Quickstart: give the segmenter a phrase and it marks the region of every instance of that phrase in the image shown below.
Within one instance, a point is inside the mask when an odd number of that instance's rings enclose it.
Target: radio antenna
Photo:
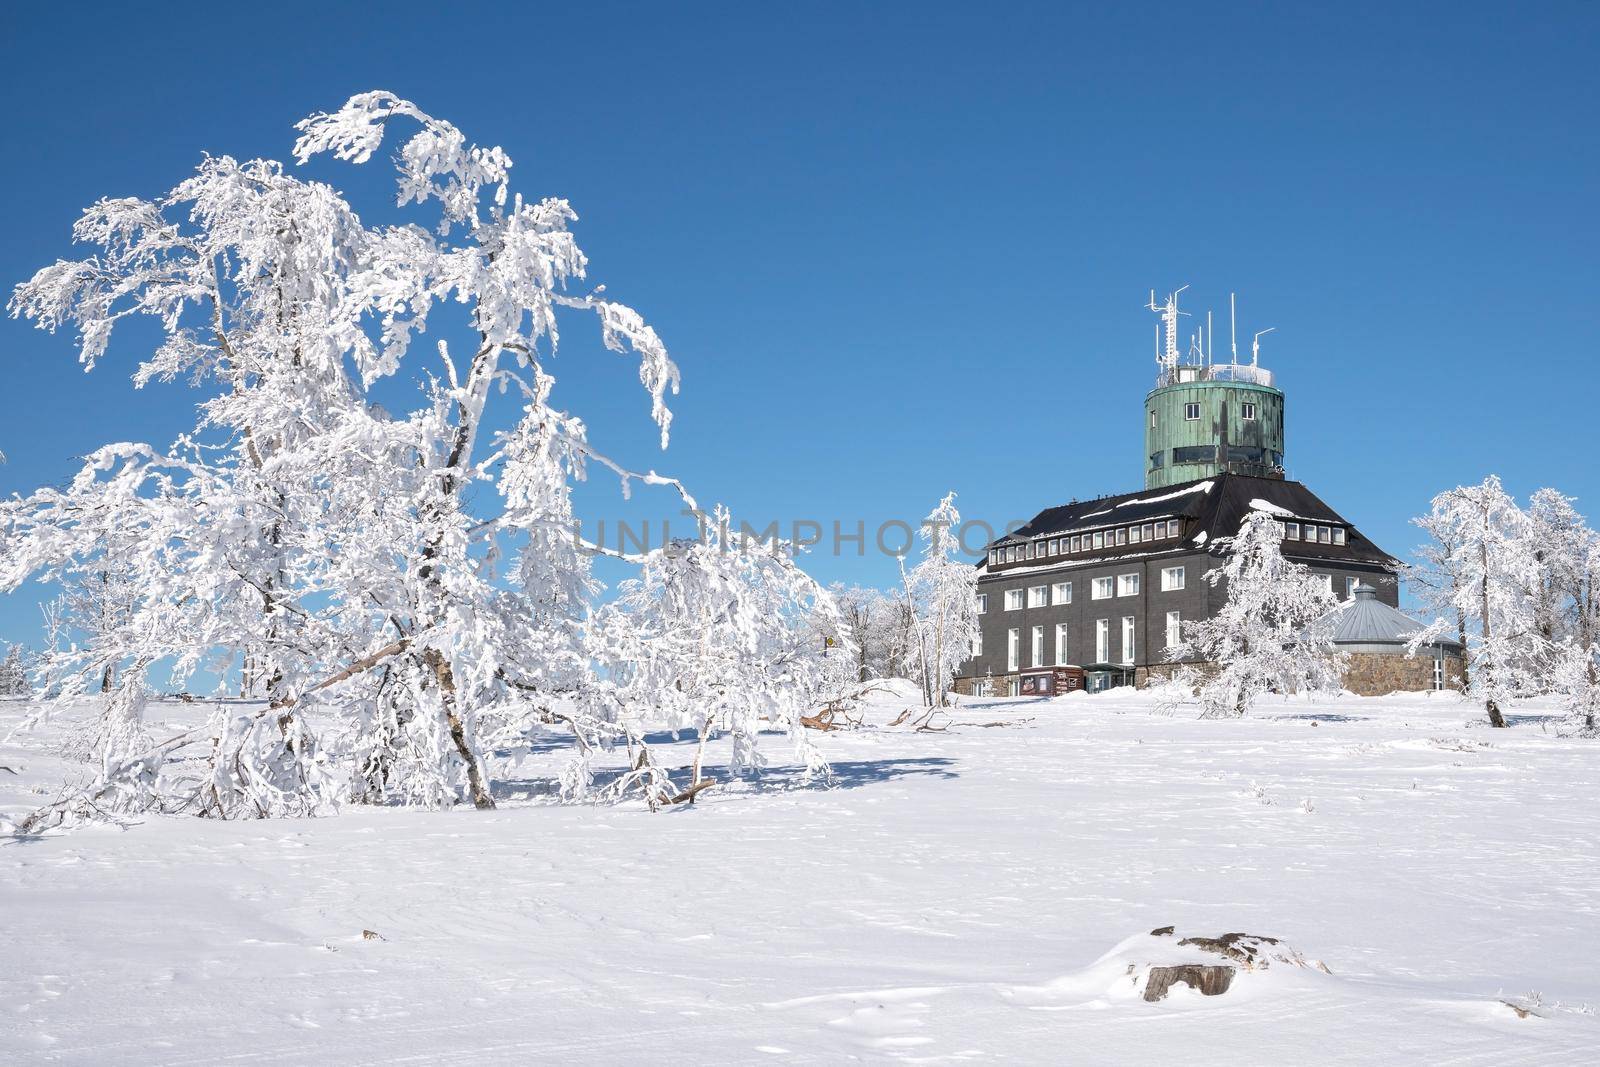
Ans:
[[[1236,329],[1236,293],[1230,293],[1230,341],[1232,362],[1237,366],[1238,360]]]
[[[1275,328],[1269,328],[1255,333],[1252,345],[1252,367],[1258,366],[1259,358],[1259,339],[1267,333],[1274,332]]]

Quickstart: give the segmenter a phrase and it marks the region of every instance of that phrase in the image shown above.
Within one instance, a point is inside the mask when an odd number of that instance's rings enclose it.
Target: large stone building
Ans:
[[[1163,309],[1166,348],[1158,353],[1159,381],[1144,403],[1146,486],[1142,491],[1051,507],[988,546],[979,577],[980,638],[956,682],[958,692],[1024,696],[1145,682],[1174,668],[1167,654],[1184,622],[1207,618],[1223,604],[1227,590],[1204,577],[1225,562],[1226,546],[1251,510],[1264,510],[1279,520],[1285,554],[1323,578],[1341,600],[1354,601],[1357,591],[1398,615],[1397,562],[1301,483],[1284,478],[1285,397],[1259,362],[1215,364],[1198,350],[1188,362],[1178,360],[1176,344],[1176,294]],[[1359,668],[1411,679],[1416,672],[1395,667],[1392,658],[1404,648],[1390,643],[1374,666],[1363,660]],[[1384,681],[1350,679],[1351,688],[1371,692]],[[1435,671],[1429,670],[1453,681],[1460,669]]]

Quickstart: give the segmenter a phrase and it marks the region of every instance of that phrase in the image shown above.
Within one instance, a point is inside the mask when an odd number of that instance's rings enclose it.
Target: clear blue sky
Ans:
[[[1054,502],[1141,486],[1141,400],[1153,377],[1147,291],[1191,283],[1191,310],[1240,294],[1242,325],[1277,327],[1264,351],[1289,396],[1289,468],[1388,550],[1406,555],[1417,540],[1406,524],[1437,490],[1497,471],[1518,494],[1552,483],[1600,514],[1593,436],[1597,303],[1597,10],[1592,4],[1239,6],[963,5],[387,5],[365,14],[306,5],[30,6],[9,11],[0,56],[5,105],[0,275],[9,285],[63,254],[76,214],[100,195],[157,195],[182,178],[204,152],[287,158],[295,119],[369,88],[391,89],[513,155],[520,191],[571,198],[596,277],[656,323],[685,372],[672,449],[658,457],[630,368],[580,345],[562,356],[558,394],[621,459],[682,474],[704,501],[724,500],[755,520],[916,518],[949,488],[969,516],[1021,519]],[[80,453],[112,439],[169,440],[188,423],[195,396],[176,386],[133,392],[127,380],[142,341],[130,331],[94,375],[80,373],[69,340],[0,322],[4,375],[0,493],[66,477]],[[809,565],[822,578],[888,583],[890,561],[818,554]],[[0,638],[36,638],[38,589],[0,599]],[[389,176],[330,166],[314,172],[348,190],[370,218]]]

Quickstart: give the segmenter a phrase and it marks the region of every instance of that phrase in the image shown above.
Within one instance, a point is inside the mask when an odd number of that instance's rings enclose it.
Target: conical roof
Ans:
[[[1369,585],[1361,584],[1355,587],[1353,597],[1325,616],[1334,620],[1333,639],[1337,645],[1384,645],[1405,646],[1416,633],[1424,628],[1424,624],[1377,599],[1376,590]],[[1443,637],[1432,643],[1458,648],[1458,642]]]

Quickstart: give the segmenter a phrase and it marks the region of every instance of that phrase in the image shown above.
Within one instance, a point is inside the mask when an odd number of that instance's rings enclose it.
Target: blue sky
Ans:
[[[1275,328],[1263,351],[1288,395],[1288,468],[1391,552],[1407,554],[1417,539],[1406,524],[1438,490],[1497,471],[1519,495],[1551,483],[1600,513],[1593,452],[1597,271],[1596,9],[1591,5],[1342,5],[1292,11],[1280,5],[1009,5],[995,15],[967,5],[456,5],[390,4],[370,9],[74,6],[9,12],[0,58],[5,108],[0,275],[9,285],[63,254],[75,216],[100,195],[157,195],[182,178],[204,153],[286,158],[295,120],[372,87],[393,90],[514,157],[519,191],[572,199],[596,279],[651,318],[684,370],[672,448],[660,457],[631,368],[583,340],[562,351],[557,394],[621,460],[682,475],[704,502],[723,500],[754,521],[915,519],[951,488],[968,516],[1002,522],[1066,500],[1141,486],[1142,399],[1153,378],[1147,291],[1191,284],[1189,309],[1225,312],[1229,290],[1240,293],[1241,329]],[[142,336],[131,330],[91,376],[76,367],[70,341],[4,320],[0,493],[65,478],[80,453],[113,439],[169,440],[188,424],[195,395],[178,386],[131,389]],[[371,219],[384,217],[388,172],[318,165]],[[889,583],[892,561],[818,553],[808,564],[823,579]],[[0,639],[36,639],[38,588],[0,599]],[[613,514],[598,485],[583,497],[591,516]],[[672,514],[669,498],[633,509]]]

